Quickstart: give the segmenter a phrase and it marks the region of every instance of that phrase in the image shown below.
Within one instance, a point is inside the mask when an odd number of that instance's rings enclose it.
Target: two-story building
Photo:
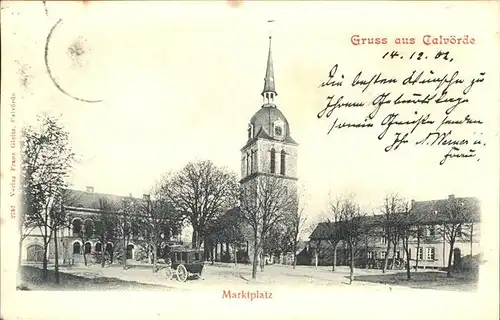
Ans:
[[[131,196],[121,196],[94,192],[94,187],[87,187],[85,191],[71,189],[67,189],[67,202],[63,204],[67,221],[66,226],[59,230],[57,236],[59,257],[62,263],[80,263],[84,261],[84,254],[90,261],[95,256],[101,254],[104,249],[110,259],[114,262],[115,247],[122,244],[122,238],[118,237],[111,238],[104,246],[95,234],[85,232],[95,227],[95,221],[103,214],[103,210],[112,210],[111,214],[116,215],[117,221],[123,220],[123,205],[127,204],[132,210],[126,214],[131,216],[139,215],[139,208],[149,199],[149,195],[145,195],[141,198],[135,198]],[[43,237],[38,227],[31,230],[24,228],[23,231],[26,236],[22,243],[21,254],[22,261],[43,261]],[[143,259],[144,257],[139,257],[138,252],[143,250],[144,243],[140,237],[132,237],[128,242],[126,250],[127,259]],[[53,238],[48,247],[48,261],[55,261],[55,244]],[[105,202],[108,208],[102,208]],[[173,242],[180,239],[168,239]]]
[[[468,255],[472,256],[481,253],[480,240],[480,207],[478,199],[469,197],[457,198],[451,195],[446,199],[423,201],[412,201],[410,211],[413,232],[408,245],[409,259],[407,257],[401,240],[397,241],[395,252],[392,242],[390,251],[387,252],[387,239],[385,229],[386,219],[383,215],[363,216],[364,224],[369,226],[359,240],[359,244],[356,251],[356,260],[362,262],[370,259],[377,260],[384,259],[387,253],[390,259],[395,255],[396,259],[400,259],[409,260],[411,267],[415,267],[418,260],[418,267],[425,267],[440,268],[447,267],[450,251],[450,243],[454,238],[453,251],[451,255],[452,263],[456,263],[462,257]],[[334,223],[319,223],[310,236],[310,244],[315,253],[310,264],[314,264],[317,256],[319,265],[333,265],[333,246],[336,229]],[[344,241],[339,241],[336,250],[336,265],[348,264],[348,249]]]

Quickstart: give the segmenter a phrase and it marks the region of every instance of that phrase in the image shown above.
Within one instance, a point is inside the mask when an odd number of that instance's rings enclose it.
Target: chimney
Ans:
[[[448,199],[451,200],[455,199],[455,198],[454,194],[452,194],[448,196]]]
[[[143,199],[147,201],[150,200],[150,195],[148,194],[143,194]]]
[[[129,197],[132,198],[132,193],[129,193]]]
[[[86,192],[93,193],[94,191],[94,187],[92,186],[86,186]]]
[[[410,209],[414,208],[415,204],[415,200],[413,198],[411,201],[411,208]]]

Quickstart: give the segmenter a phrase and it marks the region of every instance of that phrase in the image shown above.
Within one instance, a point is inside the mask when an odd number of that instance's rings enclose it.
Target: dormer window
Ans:
[[[282,127],[280,126],[276,126],[275,129],[275,135],[277,136],[281,136],[282,134]]]
[[[272,132],[274,137],[277,138],[282,138],[284,135],[284,122],[280,120],[278,120],[274,122],[272,127],[273,131]]]
[[[436,236],[436,229],[435,225],[431,225],[429,228],[429,236]]]
[[[249,124],[248,129],[248,139],[252,139],[253,137],[253,125],[251,124]]]

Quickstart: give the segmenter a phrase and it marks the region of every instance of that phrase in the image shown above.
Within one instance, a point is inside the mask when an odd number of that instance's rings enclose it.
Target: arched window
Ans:
[[[242,174],[244,178],[247,174],[246,169],[246,156],[244,155],[242,159],[243,170]]]
[[[251,173],[250,168],[250,155],[251,154],[247,153],[246,161],[247,171],[247,175],[249,175]]]
[[[282,150],[281,153],[281,159],[280,163],[281,161],[280,173],[281,175],[285,175],[285,165],[286,167],[285,156],[286,154],[284,150]]]
[[[97,252],[101,252],[102,248],[102,244],[99,242],[95,244],[95,251]]]
[[[82,220],[79,218],[75,218],[72,223],[73,229],[73,234],[76,235],[81,233],[82,229]]]
[[[253,154],[252,161],[252,172],[256,172],[257,170],[257,151],[255,150],[253,151],[252,152],[252,156]]]
[[[43,261],[43,256],[44,254],[42,245],[34,244],[33,245],[29,245],[27,248],[27,260],[30,261]]]
[[[270,171],[271,173],[275,173],[276,166],[275,165],[275,156],[276,158],[275,152],[276,154],[274,147],[272,150],[271,148],[270,161]]]
[[[106,246],[106,252],[110,254],[114,253],[113,252],[113,247],[112,243],[107,243]]]
[[[90,254],[91,252],[91,248],[92,246],[90,242],[86,242],[84,246],[84,253],[86,254]]]
[[[254,173],[254,163],[255,159],[254,152],[252,149],[251,154],[251,173]]]
[[[73,254],[81,254],[81,246],[79,242],[74,242],[73,245]]]
[[[254,171],[254,152],[252,149],[251,153],[250,168],[252,174]]]
[[[84,224],[83,222],[84,228],[84,232],[88,235],[92,235],[94,231],[94,224],[92,219],[85,219]]]
[[[249,124],[248,129],[248,138],[249,140],[252,139],[253,135],[253,125],[251,124]]]

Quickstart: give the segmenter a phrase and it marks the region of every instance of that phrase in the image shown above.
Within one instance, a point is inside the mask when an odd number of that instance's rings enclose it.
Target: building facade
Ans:
[[[411,213],[415,219],[412,227],[414,231],[413,235],[409,240],[409,261],[411,267],[425,268],[447,268],[450,255],[450,230],[452,225],[458,226],[455,231],[455,240],[451,256],[452,264],[458,264],[464,256],[474,256],[481,253],[480,241],[480,208],[478,198],[456,198],[451,194],[447,199],[424,201],[412,201]],[[366,266],[367,261],[379,261],[384,259],[387,254],[389,259],[395,258],[408,261],[401,239],[395,247],[391,243],[391,249],[387,253],[387,240],[384,225],[384,217],[379,215],[363,217],[365,221],[369,226],[369,232],[364,233],[360,239],[356,257],[356,265]],[[315,264],[317,259],[319,265],[332,265],[334,253],[332,231],[334,229],[330,223],[320,223],[310,236],[310,246],[313,253],[310,264]],[[346,244],[340,241],[336,249],[336,265],[345,265],[349,264],[349,252]],[[464,214],[460,216],[462,220],[456,220],[447,210],[451,202],[463,207]]]
[[[149,196],[145,195],[141,198],[135,198],[131,196],[121,196],[94,192],[94,187],[87,187],[85,191],[71,189],[67,189],[68,200],[64,205],[67,220],[66,227],[61,228],[57,234],[59,263],[66,264],[82,263],[86,260],[89,264],[97,261],[102,255],[103,249],[109,263],[117,262],[117,248],[121,247],[127,260],[147,260],[151,258],[142,238],[138,236],[131,236],[126,243],[126,250],[122,249],[125,245],[122,236],[110,234],[104,244],[93,231],[97,222],[104,213],[113,215],[117,224],[126,223],[127,216],[131,222],[134,216],[140,215],[140,208],[147,201]],[[25,237],[21,247],[21,260],[28,263],[43,261],[43,236],[38,227],[30,231],[24,228]],[[53,236],[50,244],[49,242],[47,255],[49,263],[55,260],[55,241]],[[180,239],[172,238],[168,242],[178,243]],[[126,205],[129,209],[126,216],[123,209]],[[157,255],[161,257],[161,248]],[[114,227],[119,230],[119,225]]]

